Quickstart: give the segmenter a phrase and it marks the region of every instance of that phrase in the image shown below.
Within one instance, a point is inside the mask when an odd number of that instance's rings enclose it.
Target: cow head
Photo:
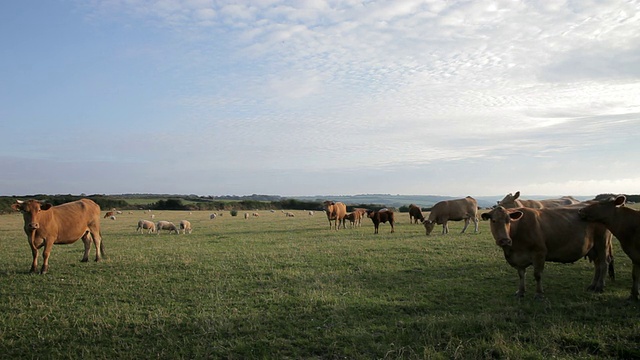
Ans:
[[[507,208],[521,207],[521,203],[518,200],[520,193],[518,190],[515,194],[510,193],[506,195],[503,199],[497,202],[497,205],[500,206]]]
[[[623,195],[618,196],[610,198],[593,203],[583,208],[578,211],[579,216],[584,220],[594,222],[601,222],[614,214],[616,208],[619,207],[624,206],[627,198]]]
[[[483,220],[490,220],[490,228],[497,245],[501,247],[512,245],[512,240],[510,236],[510,231],[511,223],[520,220],[524,214],[521,210],[508,210],[501,206],[500,206],[487,213],[483,213],[481,216]]]
[[[47,203],[43,204],[38,201],[34,200],[23,201],[17,200],[18,201],[11,206],[14,210],[22,212],[24,218],[25,224],[25,230],[35,230],[40,227],[40,223],[39,223],[42,211],[47,211],[53,206]]]
[[[430,234],[433,230],[435,226],[436,223],[437,222],[426,219],[424,219],[424,217],[422,222],[426,230],[426,235],[430,235]]]

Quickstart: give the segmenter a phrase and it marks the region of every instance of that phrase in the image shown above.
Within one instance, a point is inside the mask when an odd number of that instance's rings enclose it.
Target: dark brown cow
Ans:
[[[350,221],[350,224],[352,228],[355,226],[360,219],[359,213],[356,213],[355,211],[345,215],[344,219],[346,223],[346,220]]]
[[[44,246],[41,274],[47,273],[49,266],[49,257],[54,244],[71,244],[81,238],[84,244],[84,254],[81,262],[87,262],[92,239],[96,249],[96,256],[95,261],[99,261],[104,254],[104,250],[100,230],[100,207],[94,202],[88,199],[83,199],[56,206],[41,203],[35,200],[20,201],[11,205],[14,210],[22,212],[24,220],[24,230],[31,248],[33,257],[31,272],[36,272],[38,252],[40,248]]]
[[[633,265],[632,274],[632,284],[630,300],[638,300],[639,293],[640,273],[640,212],[624,206],[626,199],[625,195],[595,202],[579,211],[580,217],[588,221],[599,223],[604,225],[619,241],[623,250],[629,257],[632,261]]]
[[[410,223],[414,224],[418,224],[418,222],[423,222],[424,220],[424,215],[423,215],[420,207],[414,204],[410,204],[409,207]]]
[[[461,233],[465,232],[470,222],[473,221],[475,226],[475,232],[478,232],[478,226],[477,209],[478,211],[477,201],[473,198],[469,196],[463,199],[441,201],[435,204],[431,210],[428,219],[422,221],[426,231],[426,235],[429,235],[432,231],[436,224],[442,224],[443,228],[442,234],[445,234],[449,232],[448,221],[459,221],[464,220],[464,226]]]
[[[605,276],[608,262],[611,277],[613,274],[613,258],[611,252],[611,234],[603,225],[588,223],[580,220],[578,213],[580,206],[571,206],[545,209],[534,209],[528,208],[508,209],[498,207],[487,213],[482,214],[483,220],[490,220],[490,228],[497,245],[501,247],[508,263],[518,271],[519,279],[519,287],[516,295],[523,298],[525,291],[525,278],[526,268],[533,264],[536,283],[536,297],[543,297],[542,277],[545,261],[564,263],[572,263],[586,256],[594,263],[595,271],[593,279],[588,289],[595,292],[600,292],[604,289]]]
[[[324,204],[324,209],[327,215],[329,221],[330,229],[332,228],[332,221],[336,222],[335,223],[335,229],[338,230],[341,223],[343,228],[345,227],[345,217],[347,212],[345,203],[340,202],[326,201],[322,204]]]
[[[540,209],[543,208],[555,207],[571,205],[579,203],[578,200],[570,196],[566,196],[559,198],[555,199],[535,200],[528,200],[520,199],[520,192],[518,191],[514,194],[509,193],[500,201],[496,204],[505,208],[517,208],[524,207]]]
[[[375,229],[374,234],[378,234],[379,224],[381,223],[385,223],[388,221],[391,226],[391,233],[394,233],[394,212],[390,210],[385,208],[377,211],[370,210],[367,212],[367,216],[372,219]]]

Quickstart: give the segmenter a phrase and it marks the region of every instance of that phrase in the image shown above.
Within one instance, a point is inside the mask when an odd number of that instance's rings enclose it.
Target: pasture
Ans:
[[[280,212],[259,211],[260,216],[244,220],[242,211],[234,218],[227,212],[210,221],[208,212],[156,211],[154,222],[189,220],[193,226],[193,234],[136,234],[137,220],[151,218],[147,212],[123,213],[116,220],[102,219],[102,233],[108,259],[101,262],[80,263],[82,243],[53,246],[48,275],[29,274],[30,252],[18,213],[0,217],[0,358],[81,358],[372,359],[505,359],[589,358],[612,359],[640,357],[640,304],[626,302],[631,284],[631,264],[615,239],[617,281],[608,281],[603,295],[586,292],[594,270],[586,259],[569,265],[547,263],[543,277],[546,299],[535,301],[532,268],[527,273],[527,294],[523,300],[516,299],[517,276],[495,244],[486,222],[480,222],[480,233],[459,234],[463,223],[451,222],[449,235],[441,235],[441,225],[428,238],[422,225],[410,225],[408,213],[397,213],[396,233],[390,234],[389,224],[382,224],[376,236],[370,219],[364,219],[362,228],[330,231],[325,214],[296,211],[293,219]]]

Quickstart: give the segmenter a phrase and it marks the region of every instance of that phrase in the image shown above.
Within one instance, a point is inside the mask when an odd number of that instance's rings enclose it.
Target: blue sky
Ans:
[[[0,195],[159,193],[211,195],[244,194],[313,195],[345,195],[369,193],[457,195],[497,195],[518,191],[525,195],[595,195],[603,192],[640,194],[640,1],[471,1],[401,0],[383,1],[263,0],[242,2],[206,0],[23,0],[0,2],[0,153]]]

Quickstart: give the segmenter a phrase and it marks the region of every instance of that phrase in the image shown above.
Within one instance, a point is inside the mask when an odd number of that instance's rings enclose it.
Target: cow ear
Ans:
[[[626,198],[624,195],[621,195],[617,197],[616,198],[614,201],[614,205],[617,206],[621,206],[625,204]]]
[[[20,211],[22,210],[21,205],[20,203],[13,203],[11,206],[12,209],[16,211]]]
[[[514,211],[509,213],[509,216],[512,221],[516,221],[520,220],[523,216],[523,212],[521,211]]]
[[[47,203],[41,205],[41,210],[47,210],[51,208],[52,206],[51,204]]]
[[[519,198],[520,194],[520,191],[517,191],[514,196],[514,200],[515,199]]]

